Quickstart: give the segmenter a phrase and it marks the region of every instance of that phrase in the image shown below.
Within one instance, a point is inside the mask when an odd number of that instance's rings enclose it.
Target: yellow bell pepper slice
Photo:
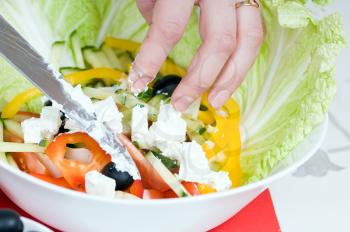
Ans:
[[[88,82],[93,79],[106,79],[114,81],[118,81],[122,78],[126,77],[126,74],[118,70],[113,69],[109,68],[94,68],[96,69],[91,69],[84,71],[80,71],[69,74],[64,77],[65,79],[73,85],[82,84],[84,84]]]
[[[208,110],[206,111],[199,111],[198,115],[198,119],[202,121],[205,125],[209,125],[215,122],[215,118],[214,118],[212,113]]]
[[[198,183],[197,185],[198,191],[199,189],[200,194],[206,194],[216,192],[216,190],[210,186],[206,184],[202,184]]]
[[[232,188],[237,187],[241,185],[242,175],[240,164],[240,150],[237,150],[233,151],[225,151],[228,157],[228,159],[226,163],[222,169],[221,170],[229,173],[229,177],[232,183]]]
[[[34,98],[41,95],[42,94],[39,89],[38,89],[34,87],[29,89],[28,89],[21,93],[17,95],[8,103],[5,106],[1,115],[1,118],[10,118],[16,115],[17,113],[24,104],[33,98]]]
[[[180,77],[184,77],[186,74],[186,70],[181,67],[177,65],[172,61],[169,59],[167,59],[163,64],[161,67],[160,72],[160,73],[165,74],[174,74],[180,76]]]
[[[126,50],[130,52],[135,53],[139,50],[141,45],[140,43],[124,39],[115,38],[111,37],[107,37],[104,42],[105,45],[114,48],[124,50]],[[169,59],[167,59],[163,64],[161,67],[160,72],[163,74],[174,74],[178,75],[182,77],[186,75],[186,70],[179,66]]]
[[[105,45],[113,48],[130,51],[131,52],[137,52],[139,49],[141,45],[140,43],[124,39],[115,38],[111,37],[106,37],[105,41],[104,42]]]

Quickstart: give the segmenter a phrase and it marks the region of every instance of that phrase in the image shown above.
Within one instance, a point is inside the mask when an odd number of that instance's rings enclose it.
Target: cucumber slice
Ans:
[[[43,139],[45,140],[41,140],[39,144],[39,146],[46,148],[52,141],[47,139]]]
[[[79,38],[75,30],[71,35],[70,39],[71,45],[73,52],[73,56],[77,67],[81,69],[83,69],[87,66],[85,66],[84,58],[82,52]]]
[[[105,54],[101,50],[90,48],[85,48],[83,51],[83,55],[86,61],[94,68],[104,67],[113,68],[112,64],[109,61]]]
[[[10,154],[7,154],[6,157],[9,165],[14,168],[20,170],[17,164],[13,158]]]
[[[142,101],[138,99],[138,98],[131,94],[127,94],[129,95],[126,95],[125,106],[128,108],[132,108],[137,105],[145,105],[147,104]]]
[[[178,196],[179,197],[186,197],[191,195],[188,192],[184,187],[176,178],[166,167],[161,161],[161,160],[154,156],[153,152],[148,152],[145,156],[145,157],[158,172],[159,174],[163,179],[169,186]]]
[[[4,152],[0,152],[0,162],[8,164],[8,161],[5,153]],[[0,122],[0,142],[4,141],[3,140],[3,124],[1,120]]]
[[[114,95],[114,92],[112,88],[111,87],[101,88],[84,87],[83,90],[83,91],[88,97],[97,99],[102,100]]]
[[[153,97],[148,101],[148,105],[153,107],[159,109],[160,103],[162,101],[166,100],[168,97],[166,95],[160,94],[158,95],[157,95]]]
[[[115,53],[112,48],[105,46],[104,47],[103,45],[102,50],[107,58],[111,64],[113,68],[120,70],[125,72],[128,71],[122,64],[117,57]]]
[[[15,143],[13,142],[0,142],[0,152],[37,152],[44,153],[45,151],[45,147],[40,146],[36,144]]]
[[[13,120],[4,120],[3,123],[4,121],[4,126],[6,130],[7,130],[11,133],[23,139],[23,133],[22,129],[21,124]]]

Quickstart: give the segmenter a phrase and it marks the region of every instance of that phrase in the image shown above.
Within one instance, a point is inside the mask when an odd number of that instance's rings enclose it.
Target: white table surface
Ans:
[[[330,117],[329,131],[323,146],[309,162],[292,175],[287,177],[272,185],[270,189],[282,230],[285,232],[342,232],[350,231],[350,48],[346,48],[341,55],[338,61],[336,76],[337,82],[337,94],[331,108]],[[350,1],[342,0],[335,0],[331,8],[338,11],[343,15],[343,17],[348,43],[350,39]]]

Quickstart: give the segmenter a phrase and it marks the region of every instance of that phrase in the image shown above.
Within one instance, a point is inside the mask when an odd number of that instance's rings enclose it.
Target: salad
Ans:
[[[172,93],[186,72],[186,68],[200,43],[198,31],[198,15],[194,12],[187,27],[184,37],[165,61],[157,77],[145,91],[135,94],[129,92],[127,77],[130,66],[147,31],[147,27],[133,0],[119,1],[106,0],[96,1],[85,0],[71,1],[14,1],[0,1],[0,12],[63,76],[72,87],[72,94],[95,114],[100,122],[104,123],[126,147],[140,171],[141,179],[134,179],[130,172],[118,170],[122,164],[108,154],[72,120],[66,117],[60,110],[60,106],[45,97],[4,60],[0,58],[0,106],[1,112],[0,135],[0,160],[41,180],[69,189],[109,198],[122,198],[147,199],[185,197],[227,190],[262,179],[283,159],[323,120],[335,92],[335,83],[333,77],[335,59],[345,44],[339,14],[333,14],[317,20],[304,0],[276,1],[262,0],[266,37],[256,62],[242,85],[222,109],[215,110],[209,105],[205,94],[183,113],[176,112],[170,103]],[[315,5],[325,6],[329,1],[315,1]]]

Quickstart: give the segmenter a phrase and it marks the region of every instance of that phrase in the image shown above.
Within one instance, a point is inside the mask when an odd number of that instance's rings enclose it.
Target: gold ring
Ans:
[[[242,6],[252,6],[258,8],[260,8],[260,5],[257,0],[242,0],[244,1],[237,2],[235,5],[236,9]]]

